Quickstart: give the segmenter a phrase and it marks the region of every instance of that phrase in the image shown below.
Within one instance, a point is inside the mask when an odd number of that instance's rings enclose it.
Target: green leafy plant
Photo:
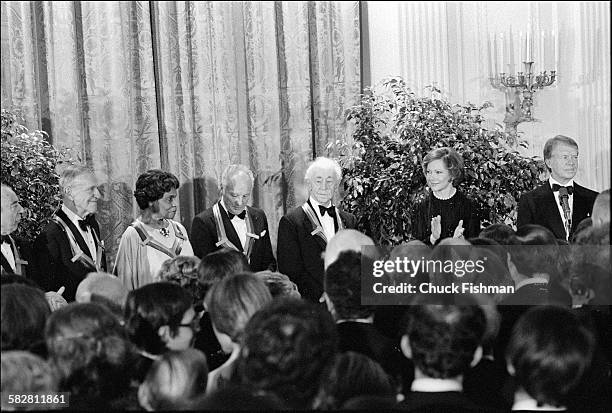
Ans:
[[[465,178],[458,187],[476,202],[481,210],[483,225],[490,223],[505,223],[514,225],[516,219],[517,201],[521,193],[535,188],[545,167],[540,158],[522,156],[511,144],[517,138],[498,129],[486,130],[482,111],[492,105],[487,102],[481,105],[451,105],[436,88],[430,87],[430,97],[417,97],[400,78],[389,78],[366,90],[359,105],[349,109],[347,119],[352,129],[352,142],[335,142],[327,149],[336,154],[343,169],[345,195],[342,205],[358,217],[358,228],[371,236],[381,245],[395,245],[411,239],[411,224],[416,203],[425,197],[426,180],[421,165],[423,157],[432,149],[446,146],[454,148],[463,156]],[[519,145],[527,146],[523,140]]]
[[[55,169],[59,164],[70,161],[69,151],[56,149],[46,139],[47,135],[44,131],[36,130],[31,131],[23,125],[23,119],[18,111],[1,110],[1,181],[12,188],[18,196],[21,204],[26,211],[19,226],[17,234],[31,240],[35,238],[48,222],[62,200],[59,185],[59,177]]]

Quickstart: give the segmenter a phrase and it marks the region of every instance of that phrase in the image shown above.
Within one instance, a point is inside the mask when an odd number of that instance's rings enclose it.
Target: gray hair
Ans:
[[[332,169],[336,174],[338,181],[340,181],[342,177],[342,170],[339,164],[335,160],[325,157],[317,157],[309,166],[306,171],[304,179],[309,181],[312,177],[312,175],[316,169],[326,169],[324,170]]]
[[[254,185],[254,175],[250,169],[243,165],[239,164],[231,164],[226,167],[222,173],[221,179],[221,183],[220,188],[222,189],[226,187],[231,184],[230,179],[241,172],[246,174],[249,177],[252,188]]]
[[[60,186],[63,190],[71,186],[76,178],[82,175],[89,174],[94,175],[93,171],[89,167],[82,165],[75,164],[77,165],[70,165],[61,170],[60,174],[59,183]]]

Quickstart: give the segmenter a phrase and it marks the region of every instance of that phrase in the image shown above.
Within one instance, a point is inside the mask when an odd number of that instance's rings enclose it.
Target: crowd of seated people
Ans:
[[[372,239],[353,229],[341,229],[328,241],[324,259],[323,293],[319,300],[301,296],[298,284],[287,275],[270,269],[253,272],[244,253],[225,248],[201,256],[179,255],[160,264],[160,272],[149,276],[156,281],[129,289],[118,275],[92,270],[75,288],[72,302],[60,301],[61,291],[49,291],[26,276],[2,273],[1,295],[2,410],[23,408],[10,403],[7,394],[66,392],[70,402],[45,404],[45,409],[98,410],[353,410],[394,409],[418,412],[537,411],[544,410],[609,411],[611,372],[610,302],[611,296],[609,216],[595,211],[569,240],[558,240],[549,229],[532,223],[515,229],[503,224],[493,224],[471,238],[444,238],[433,245],[417,240],[395,247],[389,257],[487,257],[482,273],[467,276],[472,282],[513,286],[515,292],[437,298],[424,294],[411,294],[408,302],[388,306],[362,305],[362,269],[372,263]],[[415,274],[414,284],[435,283],[441,276],[436,269]],[[392,283],[400,273],[384,274]]]

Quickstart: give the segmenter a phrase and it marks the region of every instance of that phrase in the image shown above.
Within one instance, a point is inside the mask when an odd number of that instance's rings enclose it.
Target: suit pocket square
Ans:
[[[264,229],[260,234],[260,237],[266,236],[265,235],[267,231],[267,230]]]
[[[259,239],[260,237],[260,236],[256,234],[250,233],[248,233],[247,231],[246,236],[256,239]]]

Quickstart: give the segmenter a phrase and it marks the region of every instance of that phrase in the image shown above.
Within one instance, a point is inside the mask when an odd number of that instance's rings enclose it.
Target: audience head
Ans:
[[[257,312],[251,319],[245,328],[243,345],[237,367],[238,375],[245,385],[257,390],[272,392],[288,403],[288,408],[309,408],[318,389],[320,382],[337,351],[338,338],[335,325],[329,313],[314,304],[302,300],[285,298],[275,300],[269,305]]]
[[[571,248],[569,263],[567,270],[570,287],[570,291],[575,297],[580,296],[590,299],[589,304],[596,305],[609,305],[612,301],[612,281],[610,277],[611,260],[610,237],[610,230],[605,227],[593,227],[584,231],[577,241],[577,245]]]
[[[2,184],[0,185],[1,197],[1,211],[0,216],[1,220],[0,227],[1,235],[8,235],[16,231],[24,210],[20,204],[19,199],[15,192],[8,185]]]
[[[327,206],[329,202],[333,200],[334,195],[335,195],[342,177],[342,171],[340,166],[335,160],[324,157],[317,157],[309,166],[305,173],[305,181],[308,191],[309,196],[313,198],[317,202],[322,205]]]
[[[514,237],[509,240],[512,246],[508,248],[510,256],[508,262],[508,267],[513,278],[517,281],[517,277],[521,276],[530,278],[537,274],[541,276],[547,275],[551,278],[558,278],[557,262],[559,258],[559,250],[558,243],[553,234],[550,230],[539,225],[530,224],[519,227]]]
[[[205,296],[207,292],[215,283],[232,274],[250,271],[249,263],[243,253],[227,248],[210,253],[202,258],[198,267],[198,272],[199,282],[201,286],[201,293]]]
[[[40,352],[44,346],[44,334],[45,323],[51,314],[51,310],[44,294],[41,290],[28,285],[14,283],[0,286],[1,300],[0,304],[1,312],[0,318],[1,336],[1,348],[2,352],[9,350],[26,350]]]
[[[251,170],[243,165],[237,164],[233,164],[226,167],[222,173],[221,182],[221,193],[224,204],[228,212],[237,215],[244,211],[250,199],[254,184],[254,176]]]
[[[38,356],[25,351],[2,351],[1,360],[1,373],[0,377],[1,387],[1,394],[45,393],[58,392],[58,387],[57,376],[51,367],[45,360]],[[7,403],[9,398],[2,396],[2,410],[14,410],[16,405]]]
[[[147,411],[171,410],[183,410],[205,393],[207,384],[208,368],[205,355],[197,349],[187,349],[180,351],[169,351],[158,358],[151,366],[144,381],[139,387],[138,396],[140,404]]]
[[[385,396],[393,398],[395,393],[389,377],[380,364],[360,353],[350,352],[339,353],[335,358],[329,372],[322,381],[319,392],[313,405],[315,410],[339,410],[345,402],[354,397],[367,395],[372,396]]]
[[[464,165],[462,157],[453,148],[447,147],[432,149],[423,159],[422,166],[423,170],[428,186],[432,191],[437,193],[443,191],[449,187],[455,186],[462,181]]]
[[[611,213],[610,200],[610,189],[606,189],[599,194],[596,198],[593,207],[592,214],[592,220],[593,226],[597,227],[604,226],[610,226],[610,217]]]
[[[289,277],[283,274],[266,270],[255,273],[255,275],[263,280],[266,284],[273,298],[280,297],[288,297],[301,298],[301,294],[299,293],[297,285],[289,279]]]
[[[98,187],[98,182],[92,170],[86,166],[78,165],[69,165],[61,169],[59,183],[62,193],[64,206],[65,206],[80,217],[84,218],[88,215],[97,213],[97,203],[101,196]]]
[[[105,307],[92,303],[72,303],[53,312],[49,318],[45,330],[45,338],[49,354],[49,362],[57,370],[63,391],[70,391],[73,397],[78,396],[88,397],[98,400],[117,397],[127,389],[130,381],[129,368],[132,358],[132,347],[118,319]]]
[[[484,238],[491,239],[497,242],[501,245],[508,245],[511,238],[515,235],[515,231],[509,226],[505,224],[492,224],[485,228],[480,231],[479,238]]]
[[[326,269],[337,259],[339,254],[343,251],[351,250],[362,253],[362,246],[373,246],[375,245],[372,239],[368,236],[354,229],[343,229],[345,230],[340,230],[331,238],[327,244],[324,255],[324,268]]]
[[[173,219],[176,213],[177,208],[176,203],[177,191],[180,185],[178,178],[171,173],[157,169],[152,169],[145,172],[138,177],[135,185],[134,196],[139,207],[143,211],[150,211],[154,219],[162,219],[164,218]]]
[[[272,393],[259,390],[243,385],[229,384],[218,389],[207,395],[202,399],[192,404],[188,410],[209,411],[219,411],[223,410],[232,411],[239,411],[243,410],[250,411],[267,411],[286,410],[286,407],[279,397]]]
[[[506,353],[509,372],[515,377],[517,384],[540,405],[546,404],[558,407],[566,406],[572,395],[572,391],[580,382],[592,359],[595,346],[595,340],[591,332],[567,309],[556,306],[538,306],[532,308],[522,316],[514,326]]]
[[[544,146],[543,153],[544,161],[548,170],[550,171],[552,178],[561,184],[565,184],[570,180],[574,178],[578,168],[578,145],[575,140],[569,137],[561,135],[557,135],[546,142]]]
[[[263,280],[250,273],[239,273],[227,277],[215,284],[207,294],[205,300],[205,307],[209,313],[215,334],[224,352],[231,353],[235,343],[239,342],[245,327],[252,315],[271,301],[272,297],[268,288]]]
[[[590,228],[593,226],[593,221],[591,217],[586,217],[578,223],[574,232],[571,233],[569,240],[569,244],[575,244],[579,236],[580,238],[581,233]]]
[[[158,281],[167,281],[177,283],[192,293],[194,302],[194,305],[201,304],[204,297],[201,284],[199,282],[199,277],[198,270],[200,262],[200,258],[193,256],[187,256],[179,255],[162,263],[161,267],[157,276]]]
[[[84,280],[80,282],[77,288],[75,296],[76,301],[82,303],[92,302],[107,303],[112,303],[113,309],[119,308],[122,312],[127,296],[128,292],[119,279],[111,274],[103,272],[93,272],[88,274]]]
[[[159,282],[146,285],[130,292],[127,299],[125,313],[126,326],[130,339],[138,348],[154,355],[158,355],[170,350],[183,350],[190,347],[194,339],[195,332],[199,327],[199,321],[192,304],[192,295],[182,287],[174,283],[166,282]]]
[[[354,251],[342,251],[337,258],[327,269],[324,278],[324,288],[327,307],[336,320],[345,319],[357,319],[371,317],[374,312],[375,307],[369,306],[361,305],[361,269],[362,253]]]
[[[430,304],[433,299],[426,296],[419,296],[408,309],[407,316],[407,326],[401,340],[401,348],[404,355],[412,360],[417,371],[430,378],[445,379],[456,378],[463,375],[470,367],[478,363],[482,353],[481,343],[486,329],[486,320],[484,312],[475,300],[471,304],[461,305],[448,305]]]

